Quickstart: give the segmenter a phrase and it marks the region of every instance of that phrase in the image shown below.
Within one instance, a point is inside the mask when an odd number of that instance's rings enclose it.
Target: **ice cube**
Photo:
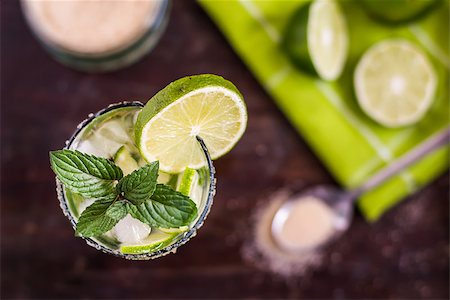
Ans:
[[[88,138],[79,143],[77,150],[98,156],[108,158],[112,157],[123,144],[112,139],[107,138],[100,134],[95,130]]]
[[[95,202],[95,199],[85,199],[79,204],[78,211],[81,216],[81,214],[88,206],[89,206]],[[80,198],[82,197],[80,196],[79,196]]]
[[[138,244],[149,235],[151,231],[151,227],[147,225],[132,217],[128,214],[127,216],[118,222],[112,230],[112,234],[123,244]]]
[[[79,143],[79,144],[74,147],[71,147],[81,152],[101,157],[109,158],[109,153],[104,151],[103,147],[98,147],[98,146],[95,141],[95,137],[91,139],[84,140],[80,142]]]
[[[97,131],[97,133],[107,140],[110,140],[123,144],[130,142],[130,138],[129,133],[126,128],[127,124],[117,119],[106,122]]]

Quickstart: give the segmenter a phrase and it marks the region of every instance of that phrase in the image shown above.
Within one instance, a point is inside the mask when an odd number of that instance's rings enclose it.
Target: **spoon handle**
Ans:
[[[371,177],[359,187],[350,192],[351,198],[355,199],[365,192],[374,188],[388,179],[397,174],[429,153],[450,142],[450,127],[448,127],[434,135],[399,158],[391,163],[391,164]]]

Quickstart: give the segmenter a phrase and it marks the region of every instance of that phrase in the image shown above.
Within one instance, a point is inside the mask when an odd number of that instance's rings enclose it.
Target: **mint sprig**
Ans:
[[[146,165],[124,177],[122,170],[111,161],[106,159],[72,150],[60,150],[50,152],[51,165],[57,177],[64,185],[68,189],[88,199],[95,199],[95,202],[83,211],[76,226],[76,234],[85,237],[93,237],[98,236],[110,230],[122,219],[128,214],[144,223],[156,228],[177,228],[188,225],[197,217],[197,208],[194,202],[188,197],[174,190],[169,186],[157,183],[159,165],[157,161]]]
[[[158,176],[159,162],[155,161],[134,171],[130,174],[122,178],[117,185],[118,193],[135,205],[139,205],[146,201],[150,199],[153,194],[155,190]]]
[[[68,150],[50,151],[50,160],[53,171],[56,173],[57,177],[64,185],[67,188],[74,192],[79,194],[85,198],[93,199],[97,199],[110,196],[115,193],[115,183],[123,177],[123,171],[112,162],[104,158],[100,158],[77,151]]]
[[[118,200],[118,197],[114,198],[109,198],[99,199],[85,209],[79,219],[76,228],[76,234],[86,237],[90,237],[97,236],[106,232],[113,228],[117,223],[127,215],[127,202],[123,200]]]
[[[153,195],[149,201],[146,201],[140,205],[131,205],[127,206],[128,210],[131,216],[153,227],[162,228],[178,228],[189,224],[194,220],[197,215],[197,208],[194,202],[188,197],[179,192],[175,191],[168,186],[162,184],[158,184]]]

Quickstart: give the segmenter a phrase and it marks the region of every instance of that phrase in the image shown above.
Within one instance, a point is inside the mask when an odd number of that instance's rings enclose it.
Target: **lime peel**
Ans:
[[[178,185],[177,190],[186,196],[190,197],[191,190],[195,180],[196,171],[194,169],[187,167],[183,173],[179,180],[180,180]]]
[[[335,1],[327,0],[329,1],[314,1],[311,5],[307,31],[308,47],[311,59],[320,77],[326,80],[334,80],[338,78],[342,72],[345,65],[348,49],[348,35],[346,21],[338,3]]]
[[[344,68],[348,53],[348,31],[345,16],[336,0],[317,0],[308,3],[300,7],[291,18],[285,32],[282,43],[283,49],[294,64],[301,68],[314,74],[325,80],[336,80],[341,74]]]
[[[120,251],[125,254],[141,254],[154,252],[165,247],[171,243],[179,233],[178,232],[172,233],[168,233],[160,231],[153,230],[151,235],[147,238],[142,241],[141,244],[133,245],[121,245]]]

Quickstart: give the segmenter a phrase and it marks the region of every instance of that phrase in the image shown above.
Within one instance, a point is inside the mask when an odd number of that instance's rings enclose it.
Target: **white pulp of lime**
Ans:
[[[397,127],[411,124],[419,121],[431,105],[433,100],[437,85],[437,77],[432,65],[425,54],[415,45],[405,40],[394,39],[381,42],[369,49],[363,56],[357,66],[355,72],[354,82],[357,99],[361,107],[368,115],[381,124],[388,127]]]
[[[403,94],[405,90],[406,85],[406,81],[404,77],[401,75],[395,74],[391,77],[389,87],[395,95],[399,95],[399,96]]]
[[[314,66],[320,77],[326,80],[334,80],[338,78],[344,67],[348,50],[348,36],[347,27],[344,16],[337,2],[333,0],[317,0],[312,3],[310,7],[307,31],[308,49]]]
[[[198,136],[201,130],[201,127],[198,125],[194,125],[190,127],[192,128],[191,129],[190,136],[194,137]]]

